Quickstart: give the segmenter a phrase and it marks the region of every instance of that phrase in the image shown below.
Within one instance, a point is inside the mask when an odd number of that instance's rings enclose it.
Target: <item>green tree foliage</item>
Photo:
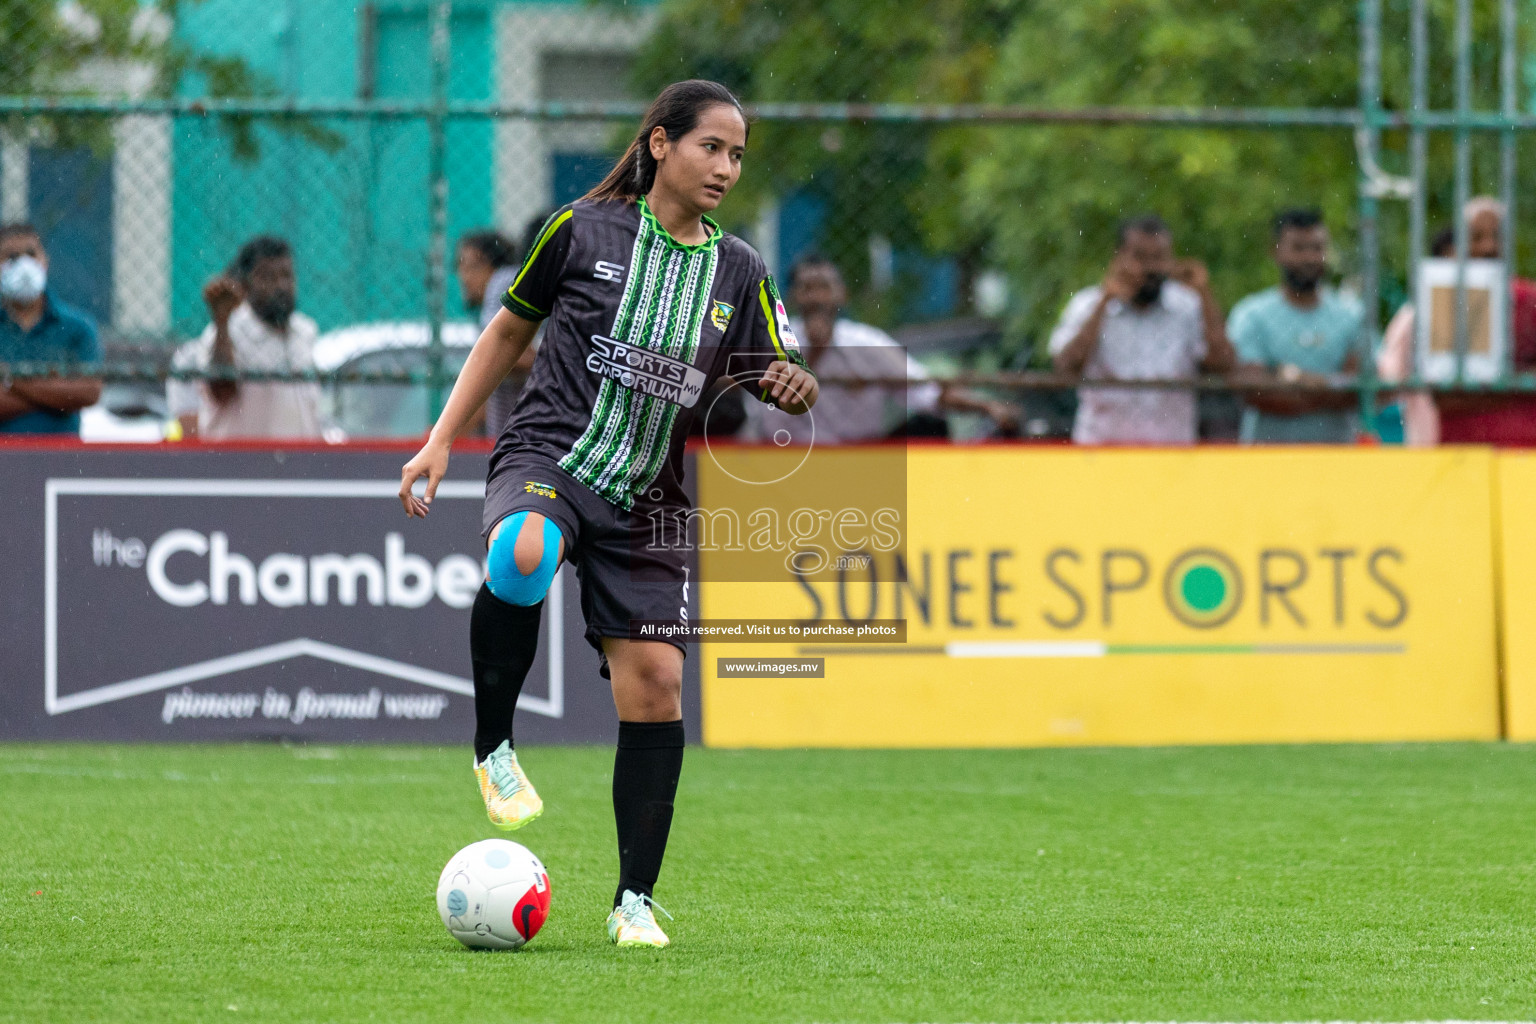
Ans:
[[[186,45],[172,30],[181,11],[200,0],[61,0],[0,0],[0,96],[77,96],[81,95],[169,97],[185,82],[197,82],[199,94],[214,98],[267,96],[277,93],[274,84],[238,58],[202,52]],[[0,131],[36,143],[60,146],[85,145],[104,151],[110,146],[109,125],[103,116],[15,114],[0,120]],[[237,157],[253,161],[259,154],[253,118],[227,114],[219,118]],[[276,127],[330,151],[339,147],[341,139],[323,126],[297,119],[281,119]],[[138,73],[148,70],[147,82]]]
[[[828,203],[830,228],[825,243],[864,284],[869,235],[954,256],[966,270],[991,265],[1006,271],[1012,291],[1010,335],[1016,345],[1043,339],[1071,292],[1100,279],[1110,258],[1116,221],[1153,210],[1171,222],[1179,251],[1209,263],[1218,295],[1228,304],[1273,282],[1269,223],[1280,208],[1296,205],[1320,207],[1334,232],[1340,273],[1356,271],[1357,156],[1351,133],[1342,129],[1172,129],[1143,126],[983,125],[810,125],[758,124],[736,211],[750,211],[761,197],[806,188]],[[750,101],[985,102],[1049,108],[1174,106],[1353,107],[1358,103],[1358,7],[1350,0],[1301,5],[1250,0],[1221,4],[1195,0],[944,0],[920,5],[852,0],[665,0],[662,21],[639,65],[639,85],[650,92],[679,77],[706,76],[725,81]],[[1387,0],[1382,28],[1385,107],[1408,108],[1408,1]],[[1454,0],[1431,0],[1431,106],[1452,106]],[[1497,106],[1497,0],[1475,0],[1475,106]],[[1404,204],[1383,203],[1384,295],[1399,297],[1407,258]],[[1431,143],[1430,228],[1451,218],[1451,139],[1441,134]],[[1497,140],[1477,137],[1474,191],[1497,190]],[[1387,169],[1406,173],[1406,135],[1396,131],[1385,138]],[[1536,227],[1536,202],[1521,206],[1525,237]],[[1536,174],[1522,172],[1521,195],[1536,194]]]
[[[977,157],[968,165],[961,202],[971,222],[996,219],[988,254],[1007,269],[1018,290],[1015,330],[1043,335],[1072,291],[1098,279],[1108,261],[1115,221],[1140,211],[1159,211],[1173,226],[1178,249],[1209,264],[1217,294],[1228,304],[1275,281],[1269,250],[1271,217],[1288,206],[1320,207],[1335,235],[1337,270],[1357,273],[1357,158],[1353,137],[1345,130],[1285,129],[1170,130],[1146,127],[1073,127],[978,132]],[[1209,4],[1193,0],[1079,0],[1072,4],[1034,4],[1014,24],[989,80],[988,101],[1032,106],[1351,107],[1359,103],[1357,7],[1348,1],[1299,6],[1269,3]],[[1406,110],[1410,104],[1407,3],[1388,3],[1383,23],[1383,102],[1388,110]],[[1497,5],[1477,0],[1473,57],[1476,105],[1497,105]],[[1431,106],[1451,107],[1453,2],[1431,2]],[[1407,259],[1405,205],[1386,201],[1381,210],[1384,297],[1394,302],[1403,294]],[[1431,227],[1452,217],[1452,141],[1443,134],[1433,140],[1428,190]],[[1476,191],[1497,191],[1496,140],[1475,139]],[[1388,132],[1382,163],[1406,174],[1406,134]],[[1522,216],[1528,237],[1536,218]]]
[[[671,0],[637,67],[637,89],[647,95],[682,77],[710,77],[725,83],[751,102],[972,102],[980,99],[1006,25],[1017,4],[1008,0],[934,0],[917,8],[901,0],[786,0],[761,4],[753,0]],[[868,318],[889,319],[882,297],[867,291],[869,238],[880,235],[900,250],[937,249],[958,255],[969,267],[981,256],[983,235],[960,230],[955,200],[966,164],[942,140],[951,129],[912,124],[823,124],[764,122],[753,127],[746,171],[727,212],[747,223],[763,198],[797,191],[825,204],[827,215],[822,247],[842,265]]]
[[[1216,290],[1228,302],[1272,282],[1268,224],[1275,210],[1294,205],[1321,207],[1336,232],[1347,236],[1355,197],[1353,141],[1340,130],[1171,130],[1155,127],[1072,127],[975,130],[960,203],[971,223],[993,222],[989,252],[1014,281],[1020,329],[1044,333],[1072,291],[1099,280],[1110,258],[1116,221],[1139,212],[1158,212],[1171,224],[1179,252],[1208,262]],[[1084,106],[1348,106],[1356,96],[1353,4],[1315,4],[1302,12],[1293,5],[1256,2],[1216,5],[1194,0],[1079,0],[1071,4],[1035,4],[1014,23],[989,80],[988,101],[1059,109]]]

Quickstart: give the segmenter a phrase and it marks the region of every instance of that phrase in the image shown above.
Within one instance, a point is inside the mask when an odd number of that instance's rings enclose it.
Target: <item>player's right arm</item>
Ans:
[[[1123,257],[1117,255],[1102,283],[1096,301],[1088,304],[1077,301],[1070,303],[1050,341],[1053,368],[1059,373],[1076,376],[1082,373],[1097,351],[1108,306],[1113,301],[1128,302],[1137,289]]]
[[[451,447],[530,346],[541,321],[551,314],[572,242],[573,210],[568,205],[552,215],[542,228],[519,273],[502,298],[503,306],[478,338],[423,449],[403,468],[399,497],[409,517],[424,517],[446,470]],[[428,481],[422,499],[412,493],[413,484],[424,475]]]
[[[444,408],[421,451],[403,467],[399,496],[409,517],[425,517],[438,485],[445,474],[452,444],[472,421],[490,396],[513,368],[531,343],[540,325],[502,308],[480,335],[454,385]],[[414,482],[424,476],[428,478],[425,493],[420,499],[411,492]]]

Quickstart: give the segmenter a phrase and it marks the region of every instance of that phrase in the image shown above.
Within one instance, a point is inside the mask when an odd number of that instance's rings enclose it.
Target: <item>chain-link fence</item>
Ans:
[[[209,324],[203,288],[253,235],[277,234],[293,245],[301,309],[332,340],[321,374],[413,380],[414,400],[380,431],[421,431],[472,337],[479,296],[455,272],[455,241],[471,230],[496,229],[516,242],[552,208],[578,197],[608,169],[651,95],[676,77],[718,77],[747,99],[755,118],[745,173],[719,218],[754,244],[777,274],[811,251],[831,257],[850,283],[850,313],[893,332],[936,370],[1011,394],[1046,384],[1043,341],[1071,292],[1103,276],[1118,219],[1154,209],[1170,221],[1180,253],[1204,259],[1225,304],[1274,282],[1268,222],[1280,207],[1319,207],[1333,232],[1335,278],[1369,307],[1362,354],[1377,342],[1377,325],[1405,299],[1434,226],[1454,222],[1465,254],[1464,199],[1485,190],[1513,203],[1526,180],[1514,157],[1530,127],[1531,69],[1521,62],[1515,0],[1410,0],[1406,3],[1204,5],[1171,0],[1034,5],[1018,0],[944,0],[930,4],[666,0],[657,4],[399,0],[156,0],[0,0],[0,221],[34,223],[48,247],[50,292],[101,325],[109,380],[159,381],[171,369],[171,352]],[[1457,384],[1470,341],[1464,269],[1456,311]],[[1512,344],[1495,383],[1522,388]],[[1038,433],[1058,430],[1049,400]]]

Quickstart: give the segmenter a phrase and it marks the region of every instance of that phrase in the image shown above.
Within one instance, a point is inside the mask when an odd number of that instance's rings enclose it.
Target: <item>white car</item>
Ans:
[[[104,387],[98,403],[81,410],[80,439],[92,443],[156,443],[164,441],[168,416],[162,388],[154,384],[112,384]]]
[[[427,383],[365,383],[340,381],[326,385],[327,417],[340,430],[336,439],[417,437],[431,427],[430,392]],[[392,321],[345,326],[319,336],[314,347],[315,368],[322,372],[400,372],[424,374],[429,370],[429,325],[423,321]],[[132,383],[107,385],[98,403],[81,411],[81,439],[87,442],[116,443],[151,443],[164,441],[168,418],[162,385]],[[479,327],[468,321],[445,321],[442,332],[449,378],[443,382],[444,397],[478,337]]]
[[[425,321],[392,321],[346,326],[319,336],[313,349],[316,368],[322,372],[406,372],[424,374],[430,369],[429,326]],[[418,437],[431,427],[430,391],[427,383],[355,383],[340,381],[327,385],[328,416],[350,439]],[[444,400],[480,332],[476,324],[464,321],[444,322],[442,332],[448,377],[442,384]]]

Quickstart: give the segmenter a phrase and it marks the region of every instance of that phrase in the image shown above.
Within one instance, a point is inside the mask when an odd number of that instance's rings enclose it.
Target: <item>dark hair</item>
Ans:
[[[1273,222],[1273,238],[1278,241],[1286,229],[1308,230],[1324,226],[1323,214],[1318,210],[1310,208],[1293,208],[1284,210],[1276,215]]]
[[[805,270],[813,268],[827,268],[840,277],[841,273],[834,261],[821,253],[811,252],[801,256],[794,261],[789,268],[786,277],[787,283],[790,287],[794,286],[800,273]]]
[[[1439,229],[1432,238],[1429,246],[1430,254],[1435,257],[1447,258],[1455,256],[1455,228],[1448,225]]]
[[[500,268],[517,263],[516,248],[512,241],[496,230],[485,229],[466,233],[458,241],[458,247],[472,249],[480,254],[492,268]]]
[[[241,248],[229,269],[229,273],[240,281],[247,280],[260,262],[268,259],[292,257],[292,249],[284,239],[271,235],[260,235],[249,240]]]
[[[17,236],[23,236],[35,238],[41,242],[42,238],[40,233],[32,224],[24,222],[13,222],[0,225],[0,241]]]
[[[741,114],[750,133],[750,127],[739,101],[728,88],[714,81],[695,79],[671,84],[661,92],[646,111],[640,130],[623,155],[604,179],[582,198],[592,201],[618,200],[631,201],[648,193],[654,184],[658,164],[650,151],[649,140],[655,128],[662,127],[669,141],[676,141],[696,127],[703,111],[714,105],[729,105]]]
[[[1121,221],[1117,227],[1116,242],[1117,249],[1124,246],[1130,234],[1161,235],[1170,234],[1170,229],[1164,220],[1156,214],[1148,213],[1135,216]]]

